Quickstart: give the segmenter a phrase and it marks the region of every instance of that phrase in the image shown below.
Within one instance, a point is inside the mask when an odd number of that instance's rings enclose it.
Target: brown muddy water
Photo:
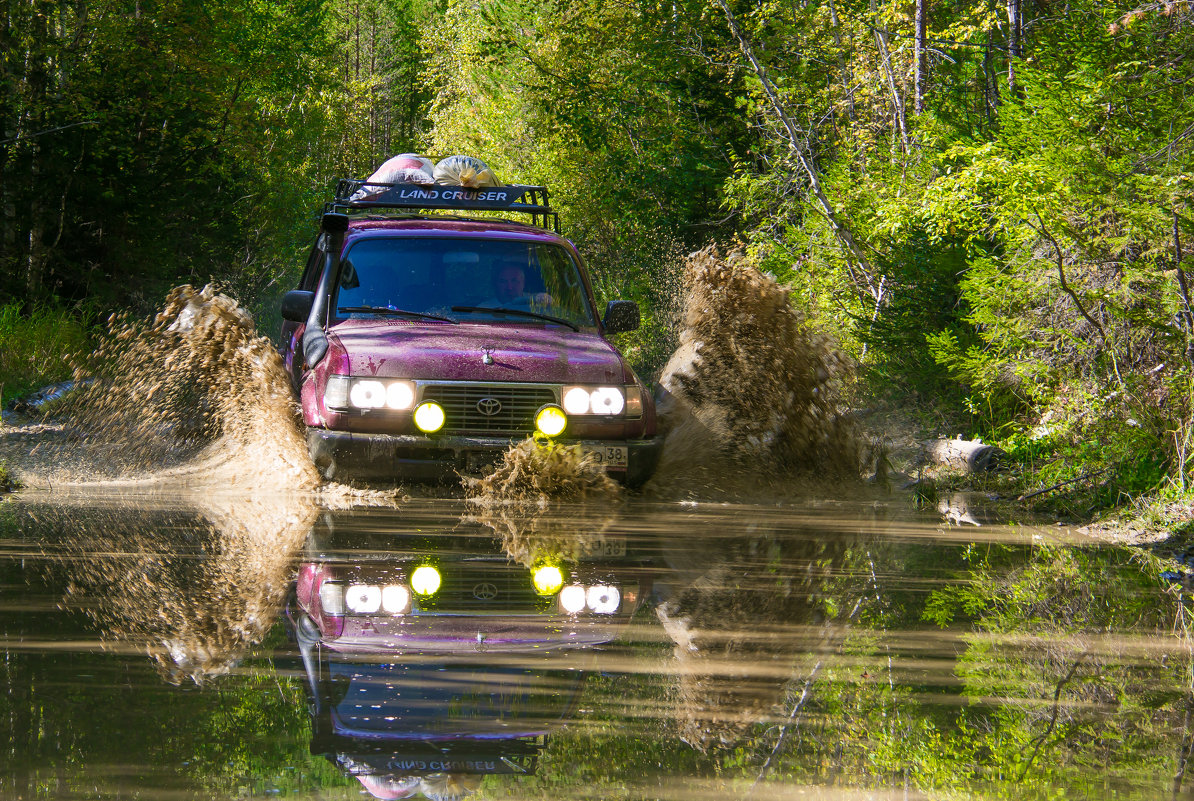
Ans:
[[[280,359],[233,300],[209,290],[178,289],[151,323],[113,322],[112,335],[80,369],[83,389],[51,411],[50,420],[0,430],[0,456],[30,488],[0,500],[0,799],[416,798],[438,799],[1185,798],[1194,726],[1194,661],[1185,586],[1148,552],[1088,540],[1059,526],[1000,525],[970,498],[919,511],[908,496],[866,487],[856,476],[863,445],[839,399],[847,364],[788,307],[787,294],[739,260],[704,250],[689,259],[680,346],[661,374],[666,450],[658,477],[639,494],[629,494],[593,470],[578,452],[518,445],[494,472],[453,491],[361,490],[320,483],[306,455]],[[809,485],[808,470],[837,483]]]
[[[109,489],[29,491],[0,504],[0,796],[7,798],[654,798],[1187,797],[1184,766],[1191,738],[1191,653],[1183,595],[1150,559],[1132,550],[1086,541],[1058,527],[953,526],[902,501],[791,501],[781,504],[664,502],[631,497],[615,507],[558,506],[496,514],[460,498],[414,497],[386,506],[355,506],[353,497]],[[436,568],[442,584],[399,616],[365,605],[318,624],[300,584],[313,575],[339,586],[401,584],[423,565]],[[564,613],[558,593],[536,593],[531,570],[555,565],[565,586],[606,588],[581,598],[615,614]]]

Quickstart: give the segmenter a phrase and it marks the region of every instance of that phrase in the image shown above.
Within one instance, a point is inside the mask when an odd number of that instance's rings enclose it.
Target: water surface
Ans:
[[[459,498],[419,497],[391,507],[329,509],[309,497],[114,493],[33,491],[0,504],[0,796],[8,798],[588,798],[1186,797],[1184,766],[1191,738],[1191,654],[1181,593],[1146,554],[1090,542],[1057,528],[948,525],[899,501],[789,501],[781,504],[628,502],[600,508],[553,506],[532,516],[477,511]],[[543,565],[555,566],[581,610],[569,614],[557,587],[535,589],[533,575]],[[441,586],[425,597],[411,591],[413,572],[434,566]],[[371,607],[385,586],[392,606],[407,592],[410,605],[398,614]]]

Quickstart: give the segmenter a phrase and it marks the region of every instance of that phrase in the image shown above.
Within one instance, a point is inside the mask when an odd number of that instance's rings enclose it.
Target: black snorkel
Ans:
[[[328,349],[327,337],[323,327],[326,321],[331,284],[339,270],[340,260],[349,219],[345,213],[327,212],[322,215],[321,228],[328,236],[328,249],[326,265],[321,275],[307,320],[301,344],[304,362],[307,369],[314,368],[324,357]]]

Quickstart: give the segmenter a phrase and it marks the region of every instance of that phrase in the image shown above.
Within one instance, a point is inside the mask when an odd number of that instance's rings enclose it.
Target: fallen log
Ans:
[[[996,469],[1003,454],[999,449],[978,439],[968,440],[957,438],[930,441],[923,443],[923,457],[926,462],[950,466],[971,473],[985,472]]]

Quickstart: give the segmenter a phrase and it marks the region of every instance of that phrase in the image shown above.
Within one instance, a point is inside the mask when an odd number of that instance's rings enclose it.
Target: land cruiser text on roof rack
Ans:
[[[509,185],[474,189],[461,186],[375,183],[359,180],[341,179],[337,186],[334,199],[325,205],[325,212],[345,213],[351,210],[378,209],[507,211],[531,215],[533,225],[559,232],[558,214],[550,208],[547,189],[543,186]]]

